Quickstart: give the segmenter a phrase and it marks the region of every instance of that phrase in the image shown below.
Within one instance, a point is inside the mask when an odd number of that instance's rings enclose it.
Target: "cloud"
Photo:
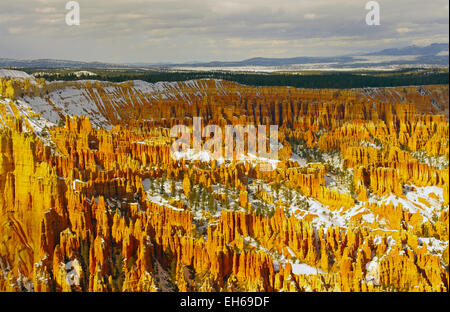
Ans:
[[[9,27],[8,29],[8,33],[14,35],[16,34],[20,34],[24,32],[24,29],[21,27]]]
[[[396,29],[397,32],[401,34],[408,33],[412,31],[413,30],[407,27],[400,27]]]
[[[308,14],[304,14],[304,18],[307,19],[313,20],[314,19],[317,17],[316,14],[312,13],[306,13]]]
[[[37,8],[34,10],[38,13],[42,13],[45,14],[49,13],[53,13],[57,12],[56,8],[52,7],[46,7],[40,8],[41,7]]]
[[[0,2],[0,57],[16,57],[21,54],[26,58],[46,57],[72,59],[128,62],[133,61],[149,61],[234,60],[255,56],[267,56],[288,57],[306,55],[316,56],[363,52],[405,45],[427,40],[448,41],[448,2],[444,0],[389,0],[379,1],[381,8],[381,26],[368,26],[365,22],[365,1],[343,0],[282,0],[278,1],[268,0],[147,0],[79,0],[81,11],[81,26],[69,27],[65,24],[65,0],[16,0]]]

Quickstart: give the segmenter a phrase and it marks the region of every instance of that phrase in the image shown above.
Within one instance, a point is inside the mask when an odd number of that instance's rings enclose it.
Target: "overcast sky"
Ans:
[[[448,42],[449,12],[448,0],[379,0],[381,11],[381,26],[367,26],[364,19],[368,11],[364,8],[367,0],[79,0],[81,11],[81,25],[68,27],[65,22],[66,0],[0,0],[0,57],[25,59],[48,58],[90,61],[121,62],[176,62],[220,60],[227,61],[257,57],[331,56],[357,52],[372,51],[415,44],[424,45],[435,42]]]

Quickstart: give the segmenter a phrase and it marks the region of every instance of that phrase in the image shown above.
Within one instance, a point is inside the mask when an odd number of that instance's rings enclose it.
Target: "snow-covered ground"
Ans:
[[[89,71],[78,71],[74,73],[77,77],[86,76],[94,76],[98,75],[94,73]]]
[[[24,121],[23,131],[28,132],[32,131],[42,140],[45,145],[52,145],[49,137],[45,130],[55,125],[55,124],[47,119],[42,117],[42,115],[36,113],[31,106],[27,102],[22,99],[19,99],[14,102],[9,99],[0,99],[0,105],[3,105],[5,109],[6,115],[15,116],[15,111],[21,116]],[[0,128],[6,125],[6,120],[5,122],[0,114]]]
[[[436,212],[440,211],[443,204],[443,188],[436,186],[419,187],[412,185],[404,189],[406,193],[403,197],[392,194],[379,198],[373,196],[369,198],[369,203],[376,203],[379,205],[383,204],[386,205],[391,203],[396,207],[400,205],[408,211],[408,212],[413,213],[419,212],[426,220],[432,221],[433,216]]]
[[[22,71],[12,70],[4,69],[0,69],[0,78],[10,78],[33,79],[33,77]]]

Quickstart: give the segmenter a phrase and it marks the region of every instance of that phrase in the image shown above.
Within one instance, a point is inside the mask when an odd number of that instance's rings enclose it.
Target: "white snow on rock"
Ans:
[[[371,261],[366,264],[366,269],[367,273],[365,279],[367,283],[371,282],[375,285],[379,285],[380,279],[380,274],[379,261],[377,257],[374,257]]]
[[[143,180],[142,183],[144,191],[146,191],[146,192],[150,190],[150,188],[151,182],[149,178],[147,178]]]
[[[77,77],[86,76],[94,76],[98,75],[94,73],[89,71],[78,71],[74,73]]]
[[[79,286],[80,284],[80,277],[82,273],[81,268],[80,262],[76,259],[71,261],[70,261],[65,264],[66,275],[66,279],[67,283],[71,286]]]
[[[296,275],[311,275],[324,274],[325,272],[317,268],[303,263],[299,264],[298,263],[295,263],[291,264],[292,268],[292,272]]]
[[[432,220],[434,213],[439,209],[443,203],[443,190],[441,187],[437,186],[415,187],[417,186],[412,185],[412,190],[406,191],[405,197],[400,197],[393,194],[381,198],[381,200],[374,198],[370,198],[368,202],[373,202],[386,205],[391,203],[395,206],[401,205],[411,213],[419,212],[423,217],[429,220]],[[426,204],[423,200],[425,200],[429,205]]]
[[[214,158],[212,154],[207,151],[197,151],[193,149],[186,149],[183,151],[172,152],[172,156],[175,160],[179,160],[183,159],[185,160],[196,161],[209,162],[214,160]]]

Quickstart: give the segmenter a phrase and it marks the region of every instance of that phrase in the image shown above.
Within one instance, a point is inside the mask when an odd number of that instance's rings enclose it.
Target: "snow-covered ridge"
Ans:
[[[53,124],[57,124],[65,115],[74,116],[87,115],[95,127],[109,128],[121,121],[135,119],[136,107],[146,107],[156,104],[162,100],[171,100],[190,105],[209,95],[229,95],[231,91],[239,95],[241,84],[215,79],[202,79],[176,82],[162,82],[150,83],[138,80],[116,83],[95,80],[61,81],[48,82],[42,87],[45,92],[41,92],[42,96],[25,96],[17,100],[18,111],[24,109],[40,114],[42,118]],[[434,106],[427,109],[434,113],[444,113],[448,115],[448,88],[418,87],[407,87],[409,94],[429,95]],[[405,95],[397,88],[366,88],[353,90],[368,101],[383,101],[387,99],[399,102],[405,101]],[[26,73],[14,70],[0,69],[0,77],[5,77],[17,79],[29,79],[34,84],[34,78]],[[234,85],[238,88],[229,88]],[[258,90],[262,87],[254,87]]]
[[[16,104],[19,108],[23,106],[40,115],[44,119],[56,125],[65,115],[74,116],[88,116],[95,127],[109,128],[121,120],[128,120],[134,112],[134,106],[147,106],[155,104],[162,100],[174,100],[191,104],[197,99],[207,96],[208,93],[215,92],[219,95],[225,95],[226,91],[221,80],[204,79],[206,80],[193,80],[181,82],[164,82],[150,83],[138,80],[119,83],[105,82],[93,80],[83,80],[66,82],[62,81],[48,82],[45,86],[47,91],[41,96],[31,96],[27,95],[17,100]],[[10,73],[5,71],[4,76],[19,78],[33,78],[24,73]]]
[[[32,77],[26,73],[21,71],[4,69],[0,69],[0,78],[18,78],[25,79],[30,78],[28,79],[33,79],[33,77]]]

